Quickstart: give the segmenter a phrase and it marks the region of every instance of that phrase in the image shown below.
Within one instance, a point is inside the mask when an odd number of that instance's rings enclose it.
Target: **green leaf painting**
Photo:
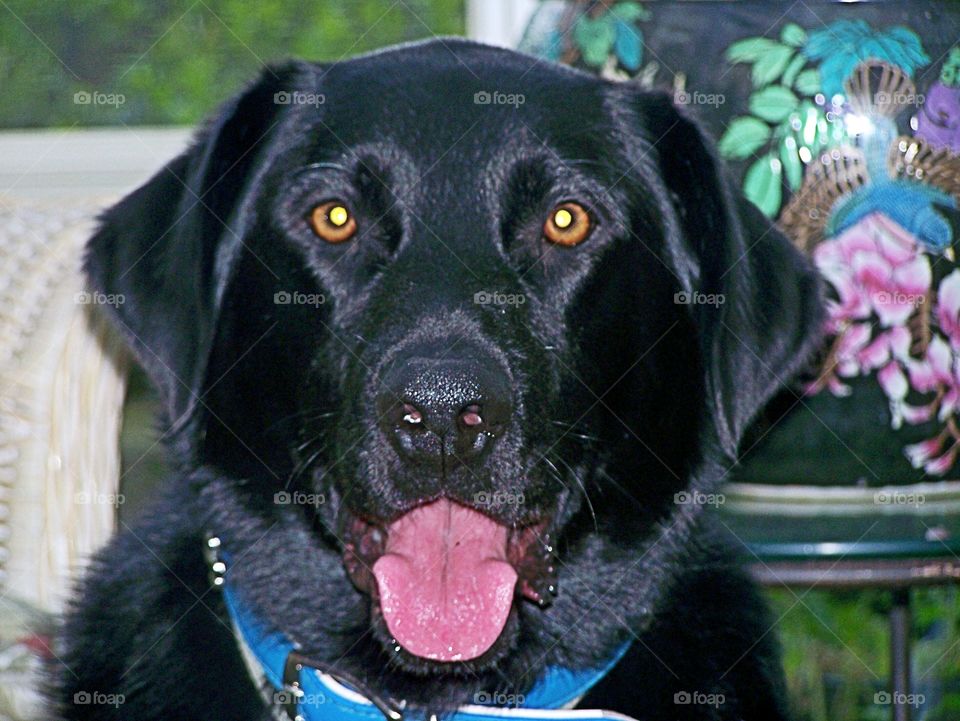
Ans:
[[[767,124],[756,118],[747,116],[734,119],[730,124],[719,142],[719,151],[724,157],[741,160],[750,156],[767,143],[771,135],[771,129]]]
[[[763,55],[780,46],[778,42],[762,37],[756,37],[739,41],[731,45],[728,49],[726,53],[727,60],[733,63],[752,63],[760,60]]]
[[[802,27],[795,23],[788,23],[781,29],[780,38],[782,42],[793,47],[798,48],[802,46],[807,41],[807,33]]]
[[[798,74],[793,85],[800,94],[808,96],[812,96],[819,92],[821,84],[819,71],[815,69],[809,69],[803,71]]]
[[[638,21],[645,21],[650,19],[651,13],[638,2],[620,2],[612,8],[610,12],[619,20],[626,23],[634,23]]]
[[[601,14],[596,16],[588,13],[581,14],[575,21],[573,29],[573,39],[585,64],[598,69],[605,65],[612,54],[622,67],[631,72],[636,72],[641,67],[643,46],[643,36],[636,23],[649,19],[651,13],[638,2],[620,2]]]
[[[839,113],[827,113],[832,96],[823,91],[821,65],[816,64],[816,57],[827,45],[822,34],[809,32],[796,23],[785,23],[774,37],[747,37],[731,44],[725,55],[730,64],[748,64],[753,91],[747,101],[749,115],[735,118],[719,141],[719,151],[725,158],[750,162],[744,180],[745,193],[767,216],[776,217],[784,198],[784,185],[794,192],[802,186],[806,166],[829,148],[845,142],[846,131]],[[900,36],[901,48],[912,45],[908,37]]]
[[[752,80],[755,87],[761,87],[775,81],[782,75],[794,56],[795,50],[787,46],[777,45],[761,56],[754,64],[752,70]]]
[[[789,186],[792,191],[796,191],[802,185],[804,165],[800,157],[798,145],[795,138],[789,136],[784,139],[780,146],[780,158],[787,181]]]
[[[616,27],[606,16],[595,19],[584,15],[577,20],[573,30],[573,36],[585,63],[592,66],[602,66],[606,61],[614,42],[616,35]]]
[[[772,217],[779,210],[782,200],[782,165],[780,160],[771,156],[764,156],[753,163],[746,174],[744,184],[745,195],[765,214]]]
[[[774,85],[755,92],[749,97],[749,109],[755,116],[772,123],[778,123],[786,119],[794,109],[798,106],[799,100],[795,93],[788,88],[781,85]]]

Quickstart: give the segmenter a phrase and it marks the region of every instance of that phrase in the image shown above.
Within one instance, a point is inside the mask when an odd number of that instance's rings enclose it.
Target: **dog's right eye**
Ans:
[[[356,220],[349,208],[342,200],[329,200],[315,207],[310,213],[309,222],[314,233],[320,238],[330,243],[340,243],[350,239],[355,234],[357,227]]]
[[[543,226],[543,233],[546,239],[552,243],[563,246],[572,247],[583,241],[589,234],[592,226],[590,217],[586,209],[577,202],[567,202],[554,207]]]

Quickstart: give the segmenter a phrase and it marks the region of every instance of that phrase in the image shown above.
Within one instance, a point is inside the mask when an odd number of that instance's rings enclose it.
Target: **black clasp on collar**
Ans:
[[[284,690],[283,706],[289,718],[293,721],[302,721],[303,717],[298,714],[299,701],[304,693],[300,683],[300,674],[304,667],[317,670],[330,676],[339,682],[352,687],[372,703],[384,716],[387,721],[404,721],[401,707],[391,700],[386,700],[376,694],[352,676],[332,669],[328,664],[313,659],[297,651],[291,651],[286,658],[282,679]]]

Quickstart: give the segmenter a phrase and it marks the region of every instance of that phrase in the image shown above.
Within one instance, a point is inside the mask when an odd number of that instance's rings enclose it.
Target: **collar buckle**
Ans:
[[[313,659],[293,649],[287,656],[284,666],[282,681],[283,685],[283,693],[277,695],[279,700],[291,721],[304,721],[304,717],[299,712],[299,703],[304,694],[300,681],[300,674],[305,667],[325,673],[339,682],[354,688],[373,704],[383,715],[386,721],[403,721],[402,707],[391,699],[385,699],[374,693],[362,683],[350,675],[332,669],[328,664]]]

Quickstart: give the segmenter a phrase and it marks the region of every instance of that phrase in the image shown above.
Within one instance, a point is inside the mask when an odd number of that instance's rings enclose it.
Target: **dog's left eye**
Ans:
[[[350,239],[355,234],[357,226],[355,218],[346,204],[339,200],[329,200],[315,207],[311,212],[309,220],[313,232],[322,239],[330,243],[340,243]]]
[[[555,207],[550,213],[543,227],[543,234],[547,240],[558,245],[571,246],[579,244],[589,235],[592,225],[590,217],[585,208],[576,202],[565,202]]]

